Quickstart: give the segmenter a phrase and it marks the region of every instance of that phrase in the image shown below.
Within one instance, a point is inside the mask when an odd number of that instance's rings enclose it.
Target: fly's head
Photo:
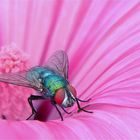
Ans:
[[[76,91],[74,87],[70,85],[69,85],[65,88],[61,88],[57,90],[54,97],[54,101],[59,105],[65,108],[70,107],[74,105],[76,95]]]

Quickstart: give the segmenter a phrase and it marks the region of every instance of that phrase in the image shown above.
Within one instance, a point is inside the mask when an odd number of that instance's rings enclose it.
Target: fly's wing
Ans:
[[[16,85],[21,86],[32,88],[36,89],[34,90],[39,90],[41,87],[42,86],[40,81],[38,79],[39,75],[34,71],[32,70],[28,70],[30,71],[26,71],[14,73],[8,73],[0,74],[0,82],[9,83],[7,84],[12,84]]]
[[[55,71],[65,78],[68,79],[68,65],[69,65],[68,61],[68,57],[66,53],[64,51],[60,50],[58,51],[56,51],[48,60],[46,65],[44,66],[51,69]]]

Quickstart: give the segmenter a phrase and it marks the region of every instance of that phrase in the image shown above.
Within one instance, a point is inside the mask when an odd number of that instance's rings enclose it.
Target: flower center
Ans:
[[[28,104],[27,99],[30,94],[34,92],[33,91],[32,89],[24,88],[26,87],[17,86],[0,82],[0,116],[2,119],[13,120],[25,120],[27,117],[31,112],[31,110]],[[0,73],[1,75],[5,73],[13,73],[25,70],[27,69],[29,60],[28,57],[28,55],[21,50],[14,45],[16,44],[12,44],[8,46],[3,46],[0,51]]]

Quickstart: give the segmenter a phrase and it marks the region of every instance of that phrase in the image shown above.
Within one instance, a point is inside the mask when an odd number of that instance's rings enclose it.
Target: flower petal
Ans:
[[[36,140],[41,139],[51,139],[49,140],[58,139],[62,139],[66,140],[71,139],[87,139],[91,140],[96,139],[136,139],[140,138],[139,133],[140,133],[139,124],[138,122],[140,117],[140,113],[139,110],[132,109],[128,108],[121,108],[118,106],[104,104],[100,104],[95,106],[94,107],[94,113],[89,115],[82,113],[79,115],[69,118],[65,119],[63,122],[59,121],[42,122],[36,121],[11,122],[9,121],[0,121],[1,126],[0,129],[0,138],[6,139],[10,138],[11,139],[32,139]]]
[[[46,122],[32,121],[18,122],[0,121],[1,126],[0,128],[1,138],[10,138],[23,139],[27,138],[38,139],[42,139],[46,138],[51,139],[57,139],[61,138],[66,139],[116,139],[139,139],[139,122],[140,115],[139,108],[140,104],[139,101],[140,83],[139,79],[140,73],[139,65],[140,59],[139,55],[140,51],[140,23],[140,4],[138,0],[128,1],[104,0],[101,5],[101,1],[77,1],[73,0],[69,1],[48,1],[40,0],[40,2],[32,1],[19,1],[15,0],[11,1],[5,0],[2,4],[0,13],[2,22],[1,24],[2,28],[1,33],[5,36],[1,38],[0,43],[10,42],[14,42],[28,52],[32,57],[32,65],[39,64],[43,64],[53,51],[60,49],[67,50],[70,60],[70,79],[78,91],[78,97],[84,99],[91,98],[89,109],[94,110],[94,114],[88,114],[83,112],[75,113],[71,116],[65,115],[65,121],[63,122],[57,120]],[[75,106],[71,109],[76,111],[77,107]]]

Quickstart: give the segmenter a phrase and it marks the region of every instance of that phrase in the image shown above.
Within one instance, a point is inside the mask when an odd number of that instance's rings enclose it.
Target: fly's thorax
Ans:
[[[55,92],[56,91],[61,88],[65,88],[67,85],[67,81],[62,77],[58,75],[54,74],[47,76],[43,79],[43,84],[44,88],[48,89],[50,93],[52,93],[54,96]]]

